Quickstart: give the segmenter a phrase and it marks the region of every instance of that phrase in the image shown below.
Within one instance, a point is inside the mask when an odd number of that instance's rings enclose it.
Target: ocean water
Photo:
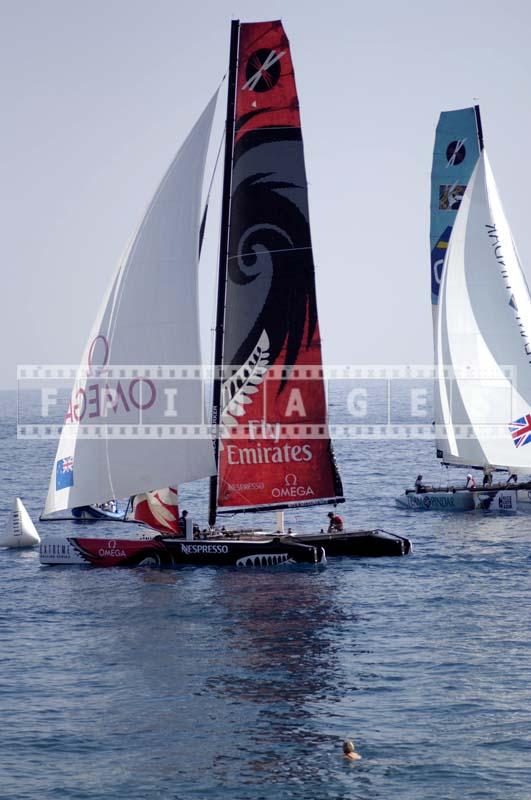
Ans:
[[[531,617],[530,612],[531,514],[506,517],[476,513],[456,515],[399,511],[393,497],[421,471],[427,481],[440,476],[430,441],[382,441],[337,442],[336,449],[348,501],[341,512],[351,527],[380,526],[412,538],[414,553],[404,559],[331,559],[327,568],[293,567],[244,572],[210,567],[163,571],[40,566],[37,551],[0,551],[0,797],[12,800],[208,799],[213,798],[325,800],[480,800],[531,799]],[[35,520],[43,503],[56,443],[24,442],[15,439],[15,395],[0,393],[0,517],[19,494]],[[198,520],[204,520],[205,486],[198,484],[183,491],[184,502]],[[326,507],[288,514],[288,525],[324,526]],[[364,759],[354,764],[341,758],[343,738],[352,738]],[[343,421],[344,398],[332,396],[331,419]]]

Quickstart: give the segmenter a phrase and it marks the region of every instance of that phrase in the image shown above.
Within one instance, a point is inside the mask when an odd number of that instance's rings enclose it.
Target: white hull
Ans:
[[[69,542],[67,536],[63,535],[51,535],[42,537],[39,550],[41,564],[57,564],[72,565],[76,564],[81,565],[86,563],[79,553]]]
[[[513,490],[502,490],[492,493],[479,491],[474,493],[467,490],[458,490],[456,491],[443,491],[416,493],[412,492],[404,493],[396,498],[396,505],[400,508],[421,511],[441,511],[460,512],[482,510],[499,513],[517,513],[517,492]]]
[[[531,504],[531,490],[523,489],[519,489],[517,492],[517,499],[518,505],[523,504],[527,505]]]

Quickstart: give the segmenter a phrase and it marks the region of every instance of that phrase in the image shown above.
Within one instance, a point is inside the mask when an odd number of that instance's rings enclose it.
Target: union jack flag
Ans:
[[[511,433],[514,445],[518,448],[531,442],[531,412],[509,424],[509,430]]]
[[[74,474],[73,469],[74,465],[74,461],[73,457],[67,457],[57,461],[56,468],[56,490],[59,490],[70,487],[74,485]]]

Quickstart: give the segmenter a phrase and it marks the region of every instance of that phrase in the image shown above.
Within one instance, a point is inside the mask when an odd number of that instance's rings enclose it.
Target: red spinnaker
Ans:
[[[164,489],[148,492],[134,497],[132,511],[130,518],[134,520],[145,524],[154,529],[170,535],[179,533],[179,522],[178,493],[177,489],[170,487]]]

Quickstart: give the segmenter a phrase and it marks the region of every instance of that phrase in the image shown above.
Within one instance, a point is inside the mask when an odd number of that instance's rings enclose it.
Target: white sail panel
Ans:
[[[439,306],[440,310],[437,331],[437,381],[438,405],[442,415],[436,422],[447,426],[447,438],[439,439],[438,445],[449,461],[479,466],[488,464],[522,470],[531,468],[531,446],[515,446],[510,424],[531,413],[531,370],[528,334],[531,329],[531,299],[487,157],[483,151],[474,171],[458,212],[446,256]]]
[[[97,317],[83,355],[79,378],[75,386],[52,472],[45,510],[46,514],[57,511],[148,491],[158,486],[171,486],[215,474],[212,445],[209,439],[156,437],[156,423],[205,424],[206,417],[202,379],[182,381],[175,390],[175,383],[157,379],[156,369],[152,378],[120,377],[112,365],[197,365],[202,363],[200,345],[198,297],[198,250],[201,196],[205,161],[217,96],[216,92],[169,167],[125,255],[118,266]],[[133,426],[153,424],[152,436],[135,436]],[[100,425],[99,438],[86,438],[83,427]],[[129,438],[120,437],[120,428],[130,433]]]

